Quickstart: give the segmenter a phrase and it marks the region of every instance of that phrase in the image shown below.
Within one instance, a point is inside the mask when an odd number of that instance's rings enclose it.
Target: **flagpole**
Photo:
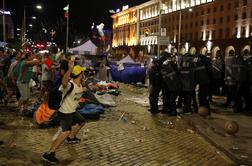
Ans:
[[[68,13],[67,19],[67,23],[66,36],[66,52],[67,52],[69,48],[68,45],[69,41],[68,43],[69,39],[69,15]],[[68,6],[68,11],[67,11],[69,14],[69,3]]]

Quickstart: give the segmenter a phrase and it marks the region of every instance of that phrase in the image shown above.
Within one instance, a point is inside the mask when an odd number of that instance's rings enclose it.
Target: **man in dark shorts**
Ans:
[[[58,148],[64,141],[67,143],[77,143],[81,141],[80,139],[76,137],[76,136],[85,123],[85,119],[77,112],[76,111],[77,105],[78,107],[79,100],[84,92],[88,90],[84,87],[82,87],[81,83],[83,76],[84,70],[85,69],[80,66],[74,66],[74,59],[71,59],[68,64],[68,70],[65,74],[62,80],[62,83],[59,89],[63,92],[63,96],[67,94],[73,85],[73,90],[65,97],[62,100],[61,106],[58,112],[58,116],[60,120],[60,124],[62,129],[62,132],[58,135],[56,139],[52,144],[50,149],[48,153],[45,153],[42,157],[42,159],[52,164],[56,164],[60,161],[55,157],[55,153]],[[72,79],[69,81],[70,76]]]

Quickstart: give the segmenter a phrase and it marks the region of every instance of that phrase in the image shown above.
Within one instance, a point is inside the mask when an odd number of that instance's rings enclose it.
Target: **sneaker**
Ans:
[[[68,137],[65,142],[69,144],[70,144],[78,143],[82,140],[76,137],[72,138],[72,139]]]
[[[52,153],[44,153],[42,157],[42,160],[49,162],[51,164],[55,164],[59,163],[59,160],[55,157],[55,153],[51,152]]]

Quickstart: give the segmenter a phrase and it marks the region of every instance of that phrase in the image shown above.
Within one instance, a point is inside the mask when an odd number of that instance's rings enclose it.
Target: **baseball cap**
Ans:
[[[78,65],[77,65],[73,67],[72,74],[75,76],[79,75],[79,73],[80,75],[82,71],[83,72],[87,69]]]

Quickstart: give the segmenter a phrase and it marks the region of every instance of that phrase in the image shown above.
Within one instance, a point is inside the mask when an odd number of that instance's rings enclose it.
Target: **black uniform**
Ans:
[[[245,90],[246,94],[245,100],[246,104],[246,111],[251,114],[252,112],[252,105],[251,101],[252,95],[252,58],[251,56],[246,60],[247,64],[247,82],[246,86],[247,85]]]
[[[183,111],[184,113],[191,112],[191,106],[192,98],[194,90],[195,85],[194,83],[194,79],[193,62],[193,58],[189,55],[188,54],[185,56],[180,57],[179,62],[179,71],[180,75],[179,75],[181,80],[182,86],[182,92],[180,96],[182,99],[184,107],[183,106]]]
[[[199,55],[196,63],[195,74],[195,80],[196,84],[199,84],[199,90],[198,94],[199,104],[200,106],[204,106],[208,108],[210,110],[209,100],[206,98],[209,96],[210,90],[211,74],[212,71],[211,64],[210,60],[205,56],[203,55]]]
[[[212,60],[212,72],[214,85],[213,86],[213,90],[216,95],[220,95],[221,93],[220,88],[222,88],[222,93],[224,89],[223,85],[222,80],[224,80],[224,74],[223,76],[224,66],[224,62],[220,54],[219,56],[217,56],[215,60]]]
[[[166,60],[166,56],[168,56],[165,54],[159,59],[153,61],[151,67],[149,67],[148,72],[149,79],[150,83],[150,89],[149,96],[150,110],[148,110],[152,113],[157,113],[159,112],[158,105],[158,100],[160,91],[162,90],[163,100],[163,110],[168,110],[169,108],[169,100],[168,89],[163,80],[161,74],[161,67],[162,63]]]
[[[168,113],[172,115],[177,115],[176,106],[176,100],[180,91],[182,87],[181,82],[178,71],[177,65],[175,61],[174,62],[170,56],[163,64],[161,70],[162,77],[168,89],[169,103],[168,101],[169,105],[170,103]]]

